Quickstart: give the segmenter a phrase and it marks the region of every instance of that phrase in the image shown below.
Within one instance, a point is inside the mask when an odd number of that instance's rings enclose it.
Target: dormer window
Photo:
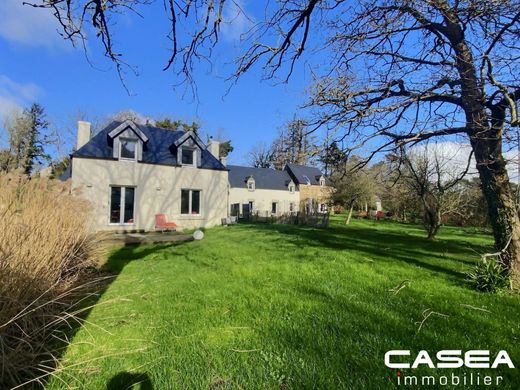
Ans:
[[[319,183],[320,181],[320,186],[323,187],[325,186],[325,179],[322,177],[321,176]]]
[[[255,182],[253,178],[249,178],[247,181],[247,187],[249,191],[254,191],[255,189]]]
[[[289,191],[292,195],[295,191],[295,186],[292,182],[290,185],[289,183]]]
[[[136,160],[137,150],[137,140],[133,139],[125,138],[120,138],[119,142],[120,146],[119,153],[119,158],[125,160],[131,160],[135,161]]]
[[[189,165],[193,166],[195,161],[195,150],[190,148],[182,148],[181,157],[182,161],[182,165]]]

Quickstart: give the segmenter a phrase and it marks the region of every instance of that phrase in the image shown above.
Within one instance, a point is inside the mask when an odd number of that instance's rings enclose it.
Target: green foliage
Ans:
[[[510,282],[510,276],[508,271],[499,263],[495,261],[484,261],[477,264],[472,271],[467,274],[469,282],[476,290],[484,292],[495,292],[500,289],[507,288]]]
[[[227,157],[234,149],[234,148],[231,143],[231,139],[227,141],[221,142],[219,148],[219,156],[222,157]]]
[[[333,142],[326,146],[321,154],[319,158],[320,162],[325,166],[325,175],[331,174],[338,170],[345,163],[347,159],[347,154],[342,150],[338,147],[337,142],[333,141]]]
[[[9,136],[9,151],[2,151],[1,163],[3,171],[8,171],[14,169],[21,169],[24,173],[28,175],[32,173],[35,163],[45,161],[49,161],[50,157],[44,150],[44,146],[47,141],[45,133],[50,123],[46,120],[46,115],[42,106],[35,103],[29,109],[25,109],[21,114],[16,114],[6,122],[6,126]]]
[[[71,158],[67,156],[60,160],[54,161],[52,162],[51,167],[51,171],[50,178],[52,179],[56,179],[60,177],[66,170],[69,166],[71,162]]]
[[[200,126],[197,122],[193,122],[190,124],[181,120],[173,120],[167,117],[166,117],[161,120],[156,120],[154,124],[158,127],[170,129],[175,130],[179,130],[179,128],[186,132],[191,131],[197,134]]]

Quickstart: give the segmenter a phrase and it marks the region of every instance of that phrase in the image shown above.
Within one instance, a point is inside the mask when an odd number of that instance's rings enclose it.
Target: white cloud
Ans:
[[[36,8],[23,4],[22,0],[0,0],[0,37],[10,42],[30,46],[43,46],[49,48],[66,47],[67,43],[59,35],[57,31],[57,22],[51,13],[49,9]]]
[[[231,0],[233,1],[226,2],[223,11],[223,18],[221,26],[221,33],[224,40],[233,43],[238,43],[243,35],[249,31],[253,25],[253,20],[246,13],[244,0]]]
[[[22,107],[31,103],[42,93],[41,88],[33,83],[20,83],[13,80],[7,76],[0,74],[0,127],[2,124],[6,117],[14,111],[18,111],[22,109]]]
[[[437,156],[448,179],[460,176],[465,170],[468,164],[468,159],[472,149],[468,143],[449,141],[419,145],[412,148],[412,153],[416,153],[421,156],[425,154],[430,158]],[[519,169],[519,154],[517,150],[510,150],[503,153],[506,160],[509,177],[511,181],[520,182]],[[472,156],[468,171],[468,177],[478,176],[475,159]]]

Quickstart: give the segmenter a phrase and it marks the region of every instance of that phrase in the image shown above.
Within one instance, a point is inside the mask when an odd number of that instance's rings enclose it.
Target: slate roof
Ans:
[[[255,189],[288,190],[288,185],[292,179],[287,172],[268,168],[258,168],[230,165],[228,165],[229,173],[229,183],[232,188],[247,188],[247,180],[249,177],[253,177],[255,181]]]
[[[324,176],[319,168],[300,165],[294,164],[287,164],[285,169],[290,175],[296,184],[307,184],[307,182],[304,177],[304,176],[308,177],[311,185],[318,185],[320,184],[319,180],[321,176]]]
[[[307,184],[307,180],[305,180],[305,176],[309,178],[310,184],[316,186],[320,185],[320,177],[324,175],[319,168],[311,167],[304,165],[290,164],[285,165],[285,170],[288,171],[292,178],[296,184]]]
[[[177,155],[174,151],[175,146],[172,147],[178,139],[185,135],[185,131],[177,131],[145,125],[135,125],[148,137],[148,141],[144,144],[144,148],[141,162],[152,164],[169,165],[174,166],[179,165],[177,161]],[[108,134],[123,122],[115,122],[111,123],[105,128],[98,133],[87,143],[72,154],[72,157],[79,157],[105,159],[113,160],[113,144]],[[225,170],[225,166],[207,150],[203,149],[201,155],[201,168]]]

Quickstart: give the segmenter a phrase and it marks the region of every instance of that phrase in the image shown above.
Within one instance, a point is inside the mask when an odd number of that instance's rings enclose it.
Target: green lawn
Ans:
[[[108,287],[88,316],[86,326],[77,333],[61,361],[61,366],[49,384],[49,388],[119,389],[127,378],[142,380],[142,389],[300,389],[304,388],[387,389],[396,388],[396,372],[384,366],[384,353],[391,349],[428,350],[433,357],[436,351],[444,349],[488,349],[495,353],[503,349],[508,351],[516,366],[520,366],[520,297],[509,293],[483,294],[471,290],[466,283],[464,274],[478,258],[478,254],[490,251],[491,237],[452,227],[444,227],[437,242],[427,242],[420,227],[384,222],[356,221],[345,227],[337,216],[327,230],[278,225],[243,225],[210,229],[202,241],[182,244],[125,248],[112,253],[106,267],[119,275]],[[503,388],[520,388],[520,376],[517,369],[502,368],[498,370],[477,370],[483,373],[504,376]],[[431,315],[418,332],[423,311],[429,309],[447,316]],[[396,295],[390,290],[406,280],[412,281]],[[405,370],[406,374],[431,373],[435,370]],[[458,374],[472,371],[459,369],[452,371]],[[450,375],[451,370],[439,370]]]

